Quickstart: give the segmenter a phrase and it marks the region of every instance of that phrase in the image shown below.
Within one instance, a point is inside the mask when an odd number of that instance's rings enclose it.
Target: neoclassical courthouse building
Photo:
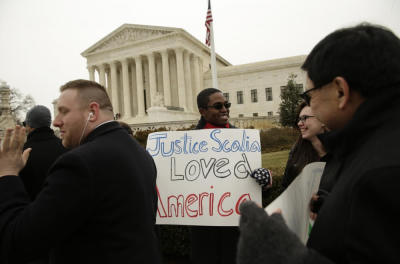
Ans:
[[[204,44],[183,29],[177,28],[141,25],[124,24],[80,54],[87,59],[87,65],[90,79],[98,82],[105,86],[111,98],[116,116],[121,120],[128,123],[135,129],[145,128],[166,127],[170,128],[187,127],[198,122],[199,116],[196,101],[196,96],[201,90],[212,86],[210,66],[210,49]],[[298,56],[239,65],[232,65],[217,53],[216,59],[219,87],[232,104],[230,112],[230,121],[236,125],[243,128],[252,126],[258,128],[265,128],[275,118],[279,115],[279,109],[281,89],[285,87],[288,78],[291,73],[298,75],[296,82],[300,85],[305,84],[305,75],[300,67],[306,56]],[[218,49],[223,50],[223,46]]]

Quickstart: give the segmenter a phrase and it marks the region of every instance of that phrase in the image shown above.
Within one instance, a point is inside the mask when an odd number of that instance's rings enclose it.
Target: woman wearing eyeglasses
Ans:
[[[299,107],[299,115],[297,125],[300,131],[299,137],[294,146],[290,152],[283,177],[282,182],[283,187],[287,188],[290,184],[307,164],[317,161],[321,161],[326,156],[326,152],[322,144],[317,135],[327,131],[326,127],[313,114],[310,107],[304,102],[302,102]]]

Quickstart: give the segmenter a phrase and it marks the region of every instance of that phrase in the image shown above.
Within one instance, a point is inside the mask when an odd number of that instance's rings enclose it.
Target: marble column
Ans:
[[[186,98],[188,110],[189,112],[193,112],[193,99],[192,82],[191,78],[190,59],[190,54],[187,50],[185,53],[184,51],[184,68],[185,82],[185,86]]]
[[[178,94],[179,106],[183,108],[185,111],[187,110],[186,101],[185,85],[184,76],[183,57],[183,48],[176,48],[175,50],[176,56],[177,72],[177,76]]]
[[[171,97],[170,78],[170,74],[169,65],[168,54],[167,50],[163,50],[162,52],[161,50],[162,64],[162,69],[164,96],[164,105],[167,106],[171,106]]]
[[[203,75],[201,71],[200,70],[199,57],[194,55],[193,57],[194,69],[194,91],[196,92],[196,96],[198,95],[201,90],[201,79]]]
[[[95,70],[94,66],[88,66],[89,76],[89,78],[91,81],[95,81]]]
[[[121,61],[122,67],[123,88],[123,107],[124,111],[123,111],[125,119],[126,118],[130,118],[132,115],[130,100],[131,97],[129,85],[129,78],[128,59],[126,58]]]
[[[138,113],[137,117],[141,117],[145,115],[145,107],[144,103],[145,97],[144,99],[143,81],[142,62],[141,58],[142,57],[138,56],[136,58],[135,56],[136,70],[137,92],[137,97]]]
[[[130,58],[133,59],[133,63],[130,64],[131,68],[131,82],[130,80],[131,85],[130,89],[131,93],[131,98],[130,103],[131,101],[131,106],[132,116],[138,115],[137,114],[137,91],[136,87],[137,83],[136,78],[136,67],[134,62],[134,58]]]
[[[104,64],[100,64],[99,66],[98,64],[99,74],[99,83],[103,86],[105,86],[106,82],[105,71],[105,66]]]
[[[114,114],[116,114],[120,112],[119,108],[118,95],[118,84],[117,65],[117,61],[113,61],[110,63],[111,77],[111,85],[112,103],[114,111]]]
[[[156,106],[156,101],[155,103],[156,97],[157,88],[156,85],[156,78],[155,65],[155,61],[154,54],[152,53],[148,54],[147,55],[149,66],[149,79],[150,97],[150,103],[151,107]]]
[[[205,88],[204,85],[204,77],[203,73],[204,75],[203,61],[200,57],[199,59],[200,75],[200,91],[201,91]]]
[[[110,68],[109,68],[107,69],[106,70],[106,77],[107,85],[106,90],[110,98],[110,100],[112,100],[111,97],[111,75]]]

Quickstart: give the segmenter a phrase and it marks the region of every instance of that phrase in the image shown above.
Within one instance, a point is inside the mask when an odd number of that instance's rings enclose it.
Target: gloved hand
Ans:
[[[320,189],[310,202],[310,211],[316,214],[318,214],[318,213],[324,202],[326,198],[329,194],[329,192],[322,189]]]
[[[278,264],[301,263],[332,263],[321,255],[314,251],[307,248],[293,232],[287,227],[281,214],[276,213],[269,216],[264,209],[258,206],[253,201],[246,201],[240,205],[239,209],[241,214],[240,223],[240,236],[238,245],[237,264],[256,264],[271,263]]]
[[[254,178],[257,182],[260,185],[265,188],[266,187],[268,187],[272,185],[272,179],[271,172],[267,169],[263,168],[259,168],[255,170],[250,174],[250,177]]]

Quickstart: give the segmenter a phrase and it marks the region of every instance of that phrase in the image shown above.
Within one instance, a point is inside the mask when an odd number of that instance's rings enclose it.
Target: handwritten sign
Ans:
[[[157,224],[201,225],[210,226],[237,226],[239,219],[239,205],[246,200],[253,200],[261,205],[261,188],[250,176],[251,171],[261,167],[261,149],[258,129],[204,129],[203,130],[158,132],[148,135],[147,150],[154,159],[157,169],[157,183],[158,201]]]
[[[272,214],[278,209],[282,209],[282,215],[288,226],[299,238],[305,244],[308,239],[308,231],[310,222],[309,213],[309,205],[312,195],[317,192],[322,174],[325,166],[325,162],[313,162],[304,167],[302,171],[281,195],[277,198],[265,209],[268,214]]]

